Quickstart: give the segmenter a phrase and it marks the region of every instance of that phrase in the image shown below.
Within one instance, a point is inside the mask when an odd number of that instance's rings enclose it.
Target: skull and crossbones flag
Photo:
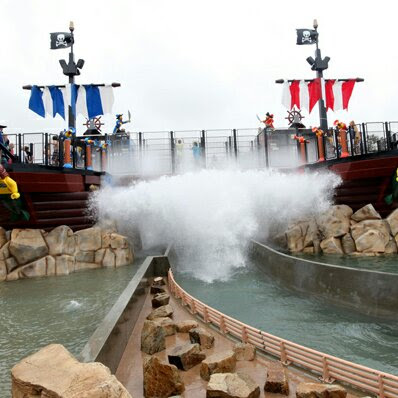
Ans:
[[[53,49],[61,49],[70,47],[73,43],[73,38],[71,33],[65,32],[57,32],[53,33],[50,33],[50,48]]]
[[[314,44],[317,42],[318,34],[316,30],[306,29],[296,29],[297,33],[297,45],[301,45]]]

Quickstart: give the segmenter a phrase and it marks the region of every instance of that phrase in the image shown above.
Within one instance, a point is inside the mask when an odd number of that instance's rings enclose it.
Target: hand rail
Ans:
[[[170,268],[168,275],[168,280],[170,291],[177,298],[181,298],[183,305],[188,305],[193,313],[202,317],[206,323],[211,323],[219,328],[222,333],[228,333],[242,341],[250,343],[260,350],[278,358],[284,365],[295,364],[319,375],[323,382],[330,383],[336,380],[373,394],[377,394],[381,398],[398,398],[398,376],[382,372],[311,349],[262,331],[222,313],[198,300],[189,294],[177,284]]]

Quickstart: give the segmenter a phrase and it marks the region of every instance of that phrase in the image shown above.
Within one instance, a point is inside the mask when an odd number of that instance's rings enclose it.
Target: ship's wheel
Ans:
[[[101,132],[101,126],[102,126],[105,124],[101,122],[101,116],[100,116],[90,119],[86,119],[86,123],[82,124],[84,125],[88,128],[86,129],[95,129]]]
[[[294,123],[301,123],[301,120],[305,117],[301,115],[301,110],[299,110],[295,108],[293,108],[290,112],[288,109],[288,116],[284,118],[287,119],[290,125]]]

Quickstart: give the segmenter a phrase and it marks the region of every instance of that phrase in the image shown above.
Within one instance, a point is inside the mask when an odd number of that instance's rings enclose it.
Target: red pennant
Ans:
[[[352,79],[347,81],[342,84],[342,93],[343,105],[343,109],[347,109],[348,111],[348,105],[356,80],[354,79]]]
[[[326,106],[326,110],[332,109],[333,111],[334,109],[334,99],[333,86],[335,82],[335,80],[326,80],[325,85]]]
[[[317,78],[308,83],[309,99],[309,112],[310,114],[312,110],[316,103],[320,100],[322,95],[321,82],[320,78]]]
[[[291,110],[295,104],[299,110],[300,108],[300,91],[299,82],[298,80],[294,80],[291,84],[290,86],[291,102]]]

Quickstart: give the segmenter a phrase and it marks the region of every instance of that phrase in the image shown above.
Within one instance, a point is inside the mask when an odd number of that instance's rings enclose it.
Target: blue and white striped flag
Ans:
[[[113,88],[111,85],[100,86],[92,85],[68,85],[64,88],[60,88],[55,86],[47,86],[42,89],[37,86],[33,86],[31,90],[31,95],[29,101],[29,109],[43,117],[47,114],[53,118],[58,114],[64,119],[68,112],[68,106],[71,105],[73,112],[76,116],[80,114],[89,119],[108,113],[112,113],[112,109],[114,101]]]

